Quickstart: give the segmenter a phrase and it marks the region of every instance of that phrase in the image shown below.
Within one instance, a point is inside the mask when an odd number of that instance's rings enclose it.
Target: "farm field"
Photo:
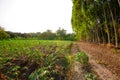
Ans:
[[[35,80],[40,78],[40,80],[64,80],[66,76],[66,74],[69,69],[71,62],[71,47],[73,43],[72,41],[59,41],[41,40],[2,40],[4,41],[0,41],[0,75],[2,80]]]
[[[120,80],[120,0],[57,0],[16,0],[0,0],[0,80]]]
[[[109,49],[107,50],[105,46],[98,46],[96,45],[79,42],[68,41],[52,40],[4,40],[0,41],[0,80],[81,80],[105,80],[103,79],[119,80],[119,66],[119,58],[120,54],[112,53],[113,51],[114,53],[113,49]],[[115,56],[114,59],[110,59],[114,56]],[[99,48],[99,53],[97,50],[96,52],[96,48],[98,50]],[[104,53],[106,53],[106,55],[102,55]],[[101,59],[100,55],[101,56],[103,57]],[[106,57],[110,56],[109,57],[109,58]],[[103,73],[105,74],[100,74]]]

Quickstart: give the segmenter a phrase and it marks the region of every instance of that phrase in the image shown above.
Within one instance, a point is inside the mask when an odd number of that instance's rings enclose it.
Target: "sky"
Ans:
[[[7,31],[18,32],[26,33],[31,32],[43,32],[49,29],[53,31],[54,33],[60,27],[66,29],[68,33],[72,33],[71,21],[72,7],[72,0],[0,0],[0,26],[5,27],[3,28]]]

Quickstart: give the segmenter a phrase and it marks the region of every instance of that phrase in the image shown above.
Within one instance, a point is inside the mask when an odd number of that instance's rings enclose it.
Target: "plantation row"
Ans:
[[[74,72],[73,67],[74,69],[74,63],[76,60],[81,63],[83,67],[87,67],[89,65],[87,65],[89,60],[87,55],[83,52],[77,54],[73,54],[72,47],[75,43],[71,41],[59,41],[41,40],[2,40],[4,41],[0,41],[0,80],[69,80],[72,75],[73,77]],[[89,74],[86,78],[86,79],[89,78]],[[85,74],[86,76],[86,71]],[[91,79],[94,77],[90,78]]]
[[[66,74],[68,69],[69,69],[71,60],[70,51],[70,47],[71,49],[72,42],[68,41],[47,41],[29,40],[12,40],[8,41],[4,40],[6,41],[0,41],[0,74],[2,74],[3,78],[5,78],[8,80],[16,79],[21,80],[34,80],[38,79],[43,80],[61,80],[65,79]]]

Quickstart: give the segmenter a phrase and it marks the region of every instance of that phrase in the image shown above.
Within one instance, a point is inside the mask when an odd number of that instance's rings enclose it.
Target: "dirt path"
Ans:
[[[75,61],[74,61],[72,66],[71,69],[72,69],[70,73],[71,73],[71,74],[67,80],[86,80],[85,77],[85,72],[82,68],[82,67],[79,62]],[[80,51],[78,47],[77,44],[73,44],[71,48],[71,52],[74,56],[77,52],[81,52]]]
[[[120,55],[118,51],[117,53],[119,54],[116,54],[116,51],[113,49],[111,49],[101,45],[91,44],[82,42],[78,42],[77,44],[80,50],[86,52],[90,59],[90,63],[92,67],[93,71],[95,71],[99,76],[101,80],[120,80]]]

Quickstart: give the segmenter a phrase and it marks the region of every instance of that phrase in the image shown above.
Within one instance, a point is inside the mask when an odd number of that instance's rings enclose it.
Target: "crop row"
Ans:
[[[16,79],[21,80],[19,79],[25,80],[29,80],[27,79],[34,80],[38,79],[43,80],[55,80],[53,79],[61,80],[65,79],[66,73],[69,68],[70,64],[71,57],[69,54],[71,53],[71,49],[72,43],[71,41],[58,41],[40,40],[12,40],[6,41],[0,41],[0,74],[3,74],[3,77],[9,80],[10,79],[12,80]]]

